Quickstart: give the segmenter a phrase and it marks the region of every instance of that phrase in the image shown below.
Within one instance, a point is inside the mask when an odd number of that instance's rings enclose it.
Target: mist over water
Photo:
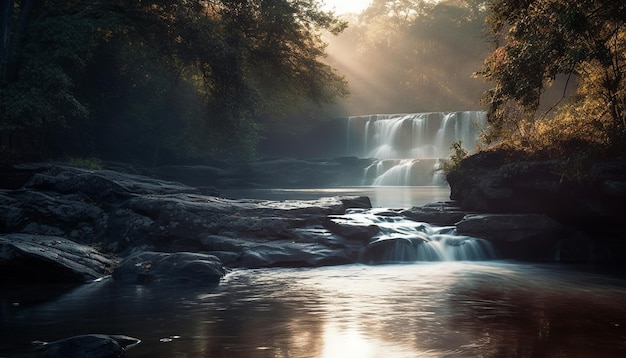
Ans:
[[[462,112],[436,112],[401,114],[382,114],[348,117],[347,154],[359,157],[382,159],[432,159],[445,158],[449,156],[451,143],[460,141],[467,150],[473,151],[478,143],[479,132],[483,129],[486,123],[486,112],[474,111]]]
[[[347,124],[347,155],[377,159],[374,163],[365,169],[363,184],[379,186],[445,186],[444,160],[450,156],[452,143],[458,142],[469,152],[474,152],[479,144],[478,137],[480,131],[486,126],[486,113],[478,111],[467,111],[463,112],[438,112],[403,114],[383,114],[349,117]]]
[[[430,203],[449,200],[450,190],[447,186],[357,186],[353,187],[313,188],[276,188],[254,189],[238,189],[222,190],[221,193],[224,197],[235,198],[243,198],[267,200],[315,200],[323,197],[334,196],[365,196],[369,197],[373,208],[410,208],[416,206],[423,206]]]

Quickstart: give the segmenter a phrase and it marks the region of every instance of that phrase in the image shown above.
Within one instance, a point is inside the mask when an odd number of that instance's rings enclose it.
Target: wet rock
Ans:
[[[405,262],[414,262],[420,259],[425,259],[419,257],[418,252],[420,246],[425,242],[429,241],[428,235],[421,233],[415,233],[414,237],[399,237],[379,239],[372,242],[364,248],[360,259],[363,263],[370,264],[375,264]]]
[[[113,278],[117,281],[127,283],[146,283],[159,282],[186,283],[190,282],[208,284],[212,284],[219,283],[220,279],[224,276],[226,271],[221,262],[216,256],[206,254],[185,252],[170,253],[156,252],[141,252],[130,256],[122,261],[113,273]]]
[[[350,240],[358,240],[364,242],[369,242],[374,236],[380,232],[380,228],[374,224],[364,223],[354,223],[346,219],[334,217],[324,222],[324,227],[331,232],[344,237]]]
[[[453,202],[437,202],[435,203],[428,204],[422,207],[414,207],[410,209],[403,210],[398,214],[400,214],[414,221],[426,222],[434,225],[447,226],[454,225],[464,217],[468,212],[460,208]]]
[[[141,248],[162,251],[202,249],[205,244],[200,240],[208,235],[220,235],[225,237],[256,241],[288,239],[293,229],[320,223],[326,215],[343,213],[348,207],[372,207],[367,197],[335,197],[304,201],[232,200],[206,195],[200,190],[182,184],[126,173],[107,170],[89,170],[54,164],[21,164],[21,170],[31,175],[21,190],[0,190],[0,232],[14,232],[65,237],[80,243],[96,243],[109,251],[124,255]]]
[[[502,258],[510,258],[542,260],[547,259],[551,260],[555,257],[556,245],[560,241],[578,233],[564,226],[555,220],[544,215],[534,214],[477,214],[468,215],[455,225],[458,234],[487,239],[492,242]]]
[[[48,343],[35,341],[37,342],[32,342],[37,345],[41,345],[40,350],[42,351],[41,358],[118,358],[123,357],[126,351],[138,345],[142,341],[132,337],[121,335],[87,334],[68,338]]]
[[[110,258],[100,253],[92,247],[81,245],[60,237],[23,234],[2,234],[0,238],[0,281],[24,283],[81,283],[98,279],[111,273],[116,262]]]
[[[594,251],[610,252],[610,255],[600,255],[586,251],[581,255],[579,250],[570,248],[566,250],[576,257],[611,257],[610,262],[622,264],[626,261],[626,247],[623,243],[623,223],[626,218],[626,161],[598,162],[588,167],[569,163],[567,159],[536,161],[519,161],[520,154],[503,151],[483,151],[463,160],[458,168],[448,174],[447,179],[451,189],[451,199],[455,200],[464,210],[475,212],[505,214],[542,214],[578,231],[590,240]],[[530,249],[520,248],[527,255],[531,255]],[[553,245],[549,237],[541,241]],[[530,226],[531,235],[535,230]]]
[[[246,268],[287,267],[315,267],[331,265],[338,265],[354,263],[356,258],[349,251],[342,248],[334,248],[323,245],[311,243],[264,243],[266,244],[257,245],[245,250],[238,260],[238,266]]]

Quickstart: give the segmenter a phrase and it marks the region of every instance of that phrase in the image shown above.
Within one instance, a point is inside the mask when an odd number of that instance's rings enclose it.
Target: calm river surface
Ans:
[[[410,208],[416,206],[422,206],[426,204],[441,201],[448,201],[450,194],[450,188],[438,186],[356,186],[354,187],[316,188],[304,189],[292,189],[278,188],[258,189],[224,190],[221,193],[224,197],[236,199],[241,198],[271,200],[286,200],[290,199],[299,200],[314,200],[323,197],[348,195],[349,196],[368,196],[374,208]]]
[[[218,286],[200,287],[122,285],[106,280],[82,286],[47,301],[36,302],[43,290],[31,291],[4,287],[0,296],[0,357],[29,357],[32,340],[52,340],[87,333],[127,334],[143,340],[138,347],[128,352],[127,357],[300,357],[346,358],[435,357],[626,357],[626,280],[572,267],[494,261],[490,262],[449,262],[370,266],[354,265],[308,269],[271,269],[237,270],[230,272]]]

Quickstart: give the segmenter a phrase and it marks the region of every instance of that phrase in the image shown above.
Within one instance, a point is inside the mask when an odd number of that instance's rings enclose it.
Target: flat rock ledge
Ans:
[[[0,281],[14,283],[34,282],[47,283],[63,282],[70,283],[81,283],[94,280],[112,273],[116,263],[112,258],[99,252],[94,248],[76,243],[61,237],[24,234],[5,234],[0,236]]]
[[[223,267],[300,267],[354,263],[358,258],[358,245],[324,228],[329,215],[341,215],[349,208],[371,208],[370,198],[354,196],[331,197],[304,201],[291,200],[275,201],[221,198],[205,188],[199,189],[179,183],[111,170],[88,170],[64,165],[32,163],[18,166],[11,171],[10,180],[0,178],[6,185],[0,188],[0,269],[5,280],[19,282],[83,282],[103,277],[116,271],[122,282],[148,282],[197,280],[214,282],[223,275]],[[130,268],[142,262],[143,271],[130,274]],[[196,253],[207,256],[203,259],[191,258]],[[162,273],[165,268],[170,268],[170,277]],[[203,265],[208,270],[203,277],[200,269]],[[141,262],[127,263],[139,258]]]

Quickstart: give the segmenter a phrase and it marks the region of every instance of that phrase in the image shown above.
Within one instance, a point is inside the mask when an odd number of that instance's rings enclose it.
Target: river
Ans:
[[[291,199],[304,200],[315,200],[322,197],[337,196],[365,196],[369,197],[373,208],[410,208],[416,206],[422,206],[426,204],[441,201],[449,201],[450,189],[448,186],[354,186],[352,187],[310,188],[274,188],[225,190],[221,191],[221,195],[228,198],[241,198],[271,200],[287,200]]]
[[[38,357],[30,342],[37,340],[50,341],[88,333],[122,334],[140,338],[142,343],[127,353],[126,357],[164,358],[203,357],[383,358],[438,357],[626,357],[626,280],[623,274],[601,271],[597,268],[494,260],[490,261],[428,262],[379,265],[354,265],[301,269],[286,268],[231,270],[218,286],[121,285],[108,278],[77,287],[15,286],[0,287],[0,358]],[[314,199],[320,196],[345,195],[369,195],[375,207],[407,207],[447,199],[448,188],[365,188],[355,187],[318,190],[268,189],[247,193],[261,199]],[[409,198],[391,194],[404,192]]]
[[[620,357],[626,354],[626,281],[613,276],[573,267],[494,261],[481,262],[447,262],[368,266],[354,265],[308,269],[260,269],[231,271],[218,286],[205,287],[143,285],[121,285],[106,279],[79,287],[48,301],[40,301],[32,291],[15,289],[2,294],[0,357],[30,357],[32,340],[51,340],[87,333],[125,334],[142,339],[142,344],[127,353],[127,357],[312,357],[338,358],[411,357]]]

